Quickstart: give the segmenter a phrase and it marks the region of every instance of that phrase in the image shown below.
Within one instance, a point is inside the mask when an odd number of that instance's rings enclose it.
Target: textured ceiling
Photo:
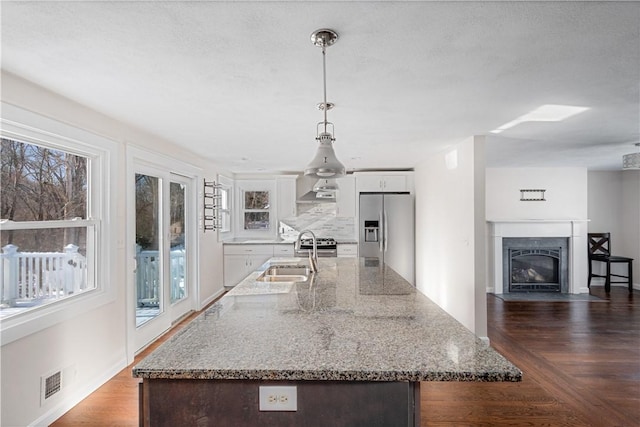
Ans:
[[[487,161],[489,166],[577,166],[595,169],[621,169],[621,155],[635,151],[634,143],[640,140],[640,2],[343,2],[92,2],[2,2],[2,68],[98,111],[173,141],[236,172],[302,170],[315,154],[316,124],[323,116],[315,107],[322,99],[322,54],[308,39],[312,31],[324,27],[336,30],[341,38],[327,52],[327,100],[336,104],[328,119],[335,124],[336,152],[348,169],[387,168],[411,168],[428,153],[438,151],[474,135],[487,135]],[[525,122],[494,136],[490,131],[546,103],[587,107],[588,111],[559,122]]]

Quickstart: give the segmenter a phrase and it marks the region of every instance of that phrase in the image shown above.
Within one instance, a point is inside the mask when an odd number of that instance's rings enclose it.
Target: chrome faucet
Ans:
[[[296,241],[295,248],[296,250],[300,250],[301,244],[302,236],[307,233],[311,235],[313,247],[313,252],[309,251],[309,255],[310,271],[313,272],[318,272],[318,262],[317,243],[316,236],[312,231],[307,229],[300,232]]]

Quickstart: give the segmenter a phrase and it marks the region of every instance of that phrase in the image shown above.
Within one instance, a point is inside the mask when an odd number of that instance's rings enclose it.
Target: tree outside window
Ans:
[[[244,230],[268,230],[270,226],[269,210],[270,208],[270,195],[269,191],[244,191]]]
[[[88,158],[71,153],[2,137],[0,152],[1,165],[0,174],[2,189],[0,196],[0,216],[2,223],[0,242],[2,249],[2,308],[43,304],[90,288],[87,279],[86,263],[88,246],[94,243],[94,224],[88,217]]]

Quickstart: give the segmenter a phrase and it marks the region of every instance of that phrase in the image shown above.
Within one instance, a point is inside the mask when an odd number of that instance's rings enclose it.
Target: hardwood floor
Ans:
[[[506,302],[488,294],[489,336],[494,347],[519,367],[525,375],[521,383],[443,383],[426,382],[421,384],[421,426],[553,426],[640,427],[640,291],[629,294],[626,288],[614,287],[607,297],[602,287],[593,287],[591,293],[607,300],[596,302]],[[131,377],[130,366],[54,423],[55,427],[78,426],[136,426],[138,410],[137,388],[138,380]],[[136,362],[157,346],[158,342],[136,358]],[[187,319],[168,334],[173,334],[191,319]]]
[[[51,427],[84,426],[110,426],[119,427],[138,426],[138,389],[139,379],[132,377],[132,368],[155,349],[189,323],[199,313],[193,313],[183,319],[170,330],[135,357],[133,364],[122,370],[114,377],[53,423]]]
[[[608,298],[601,287],[592,287],[592,294],[606,298],[607,302],[505,302],[491,295],[488,296],[489,337],[493,346],[521,369],[524,374],[522,382],[497,384],[481,383],[422,383],[422,425],[431,426],[619,426],[640,427],[640,292],[629,294],[626,288],[614,287]]]

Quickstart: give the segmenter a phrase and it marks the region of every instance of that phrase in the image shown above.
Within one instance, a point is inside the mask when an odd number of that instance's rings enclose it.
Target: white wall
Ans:
[[[612,253],[615,255],[626,256],[634,258],[634,270],[633,274],[636,288],[640,288],[638,284],[640,280],[640,171],[589,171],[588,176],[588,202],[589,232],[611,232]],[[613,272],[626,275],[626,265],[612,265]],[[598,268],[599,263],[595,263],[593,267]]]
[[[117,285],[117,295],[115,301],[71,319],[62,321],[50,327],[1,347],[1,426],[47,425],[131,362],[134,350],[127,347],[126,300],[126,264],[124,244],[118,243],[115,262],[111,266],[114,281]],[[112,237],[114,242],[125,242],[125,229],[126,217],[124,196],[126,192],[124,146],[130,144],[174,157],[204,170],[206,179],[214,179],[219,171],[217,166],[185,151],[160,137],[142,132],[37,86],[8,73],[2,72],[2,101],[67,124],[95,133],[119,143],[120,156],[116,159],[119,178],[113,184],[114,201],[117,205],[117,217],[108,219],[117,235]],[[198,306],[208,301],[223,289],[222,267],[222,245],[217,242],[216,233],[199,233],[200,257],[207,262],[199,262],[200,288]],[[65,388],[41,408],[40,404],[40,376],[61,368],[69,374]]]
[[[622,217],[621,221],[624,225],[623,237],[620,242],[619,252],[614,247],[614,252],[620,255],[625,255],[634,258],[633,268],[634,286],[636,289],[640,289],[640,170],[622,171],[623,179],[622,185],[623,201]],[[619,243],[613,242],[617,245]]]
[[[487,337],[486,312],[486,258],[486,254],[484,166],[484,137],[475,137],[457,145],[450,150],[432,155],[417,165],[415,171],[416,217],[416,287],[479,337]]]
[[[507,219],[511,220],[524,219],[587,219],[587,168],[486,168],[486,216],[488,220],[494,220]],[[545,189],[545,202],[521,201],[520,189]]]
[[[616,246],[622,236],[622,202],[623,198],[622,193],[622,171],[590,171],[588,174],[588,217],[590,221],[588,226],[589,232],[610,232],[612,239]]]

